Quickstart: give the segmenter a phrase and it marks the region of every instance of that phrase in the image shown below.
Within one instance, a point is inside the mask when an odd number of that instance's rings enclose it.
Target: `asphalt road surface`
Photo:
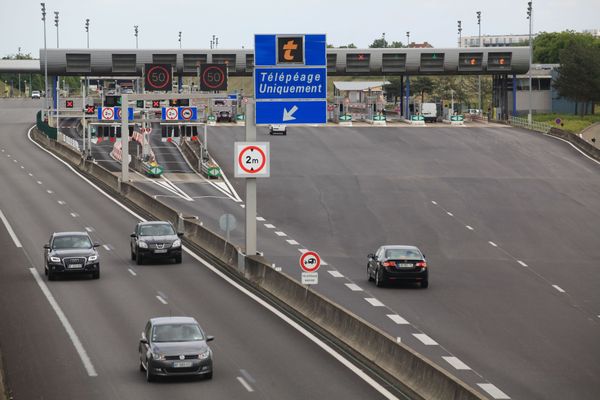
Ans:
[[[188,254],[181,265],[153,264],[136,267],[129,257],[128,236],[138,219],[114,203],[28,139],[26,130],[33,125],[35,101],[3,101],[0,106],[0,184],[4,189],[0,201],[0,209],[7,223],[0,224],[0,243],[4,260],[0,269],[0,339],[7,382],[15,399],[162,399],[166,398],[189,399],[205,398],[218,399],[367,399],[384,398],[376,390],[298,331]],[[214,335],[215,375],[211,381],[181,380],[148,384],[138,369],[137,345],[141,330],[147,318],[161,315],[189,315],[197,318],[208,334]],[[66,278],[48,283],[43,276],[42,248],[52,231],[87,230],[94,240],[101,243],[101,279],[96,281],[85,278]]]

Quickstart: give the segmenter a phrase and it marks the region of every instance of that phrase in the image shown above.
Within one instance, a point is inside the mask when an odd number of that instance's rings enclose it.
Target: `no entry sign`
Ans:
[[[262,178],[270,176],[269,142],[235,142],[234,161],[234,176],[237,178]]]
[[[315,252],[311,251],[306,251],[308,252],[303,253],[300,259],[300,265],[303,271],[308,272],[315,272],[319,269],[321,262],[319,255]]]

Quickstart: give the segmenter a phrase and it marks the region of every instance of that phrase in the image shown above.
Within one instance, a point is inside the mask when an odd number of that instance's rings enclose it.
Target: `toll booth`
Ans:
[[[391,82],[385,81],[336,81],[334,84],[334,108],[332,118],[334,122],[341,122],[350,119],[354,121],[367,120],[372,120],[377,115],[382,115],[386,101],[382,101],[383,97],[383,87]]]

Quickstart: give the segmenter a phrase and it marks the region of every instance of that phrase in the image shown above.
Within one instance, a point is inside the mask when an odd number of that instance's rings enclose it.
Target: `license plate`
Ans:
[[[68,267],[70,269],[77,269],[82,268],[82,264],[69,264]]]
[[[180,362],[174,362],[173,365],[174,368],[184,368],[193,366],[191,361],[182,361]]]
[[[161,253],[165,253],[168,251],[165,249],[157,249],[153,252],[161,254]]]
[[[398,268],[413,268],[413,264],[411,263],[399,263],[397,264]]]

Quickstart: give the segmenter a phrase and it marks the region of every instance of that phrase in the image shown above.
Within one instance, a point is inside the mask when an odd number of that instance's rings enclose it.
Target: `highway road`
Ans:
[[[129,258],[128,236],[138,218],[117,205],[27,138],[27,131],[33,124],[37,103],[29,101],[1,101],[0,106],[0,184],[5,189],[0,199],[0,209],[5,221],[0,226],[0,241],[5,257],[0,270],[0,345],[6,377],[14,399],[154,399],[174,398],[183,399],[211,398],[216,399],[369,399],[384,398],[373,387],[278,316],[222,278],[202,262],[186,254],[182,265],[134,265]],[[138,368],[137,343],[145,321],[154,315],[183,315],[196,317],[208,334],[214,335],[215,375],[211,381],[179,380],[148,385]],[[52,231],[87,230],[95,241],[101,242],[101,280],[70,278],[48,283],[43,277],[42,247]]]

